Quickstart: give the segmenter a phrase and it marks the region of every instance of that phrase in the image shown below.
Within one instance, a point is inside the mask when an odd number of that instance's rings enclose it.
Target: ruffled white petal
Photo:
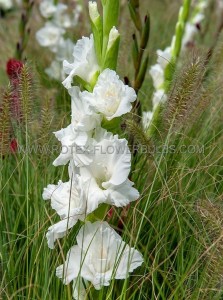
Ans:
[[[143,257],[142,257],[141,253],[133,248],[131,248],[127,245],[128,246],[125,246],[124,250],[121,255],[120,262],[119,262],[115,277],[117,279],[123,279],[127,278],[129,273],[133,272],[134,270],[135,269],[142,265],[143,261]]]
[[[134,188],[133,187],[132,188],[133,184],[130,180],[127,179],[125,182],[118,186],[111,186],[108,190],[109,195],[107,201],[108,204],[114,205],[117,207],[123,207],[127,205],[131,202],[137,200],[139,197],[140,196],[138,191]]]
[[[62,144],[62,148],[61,152],[59,156],[53,163],[54,166],[63,165],[65,165],[73,158],[73,154],[75,154],[76,150],[83,146],[87,143],[88,138],[88,134],[86,132],[82,131],[75,130],[75,127],[71,124],[66,128],[54,133],[56,137]]]
[[[167,99],[167,95],[166,95],[164,90],[162,89],[157,90],[155,93],[154,93],[152,101],[153,103],[153,110],[155,110],[157,106],[161,103],[164,103]]]
[[[79,39],[74,47],[73,53],[74,61],[73,63],[69,63],[69,62],[65,60],[63,64],[64,72],[69,75],[68,76],[63,82],[63,84],[67,89],[71,88],[73,77],[77,75],[87,82],[89,82],[90,83],[95,75],[99,70],[99,68],[98,64],[94,47],[93,35],[91,35],[90,38],[84,37],[80,40]]]
[[[69,251],[67,255],[65,265],[60,265],[56,270],[56,276],[63,280],[64,284],[68,284],[73,280],[78,277],[81,265],[81,254],[82,256],[81,249],[77,246],[73,246]]]
[[[57,48],[59,44],[63,34],[65,33],[64,29],[57,26],[51,22],[47,22],[44,27],[39,30],[36,34],[36,38],[39,44],[43,47],[48,47],[50,48],[52,52],[57,52]]]
[[[162,68],[159,64],[155,64],[157,65],[152,66],[149,72],[153,80],[153,83],[156,90],[157,88],[157,90],[161,88],[163,84],[164,80],[164,72]]]
[[[39,9],[42,16],[47,19],[53,16],[57,9],[57,8],[54,4],[53,0],[45,0],[41,1],[41,2],[39,6]]]
[[[142,123],[144,130],[147,130],[151,122],[153,116],[153,112],[151,111],[146,111],[148,112],[143,112],[142,121]]]
[[[171,47],[167,47],[166,49],[162,51],[163,50],[157,50],[157,63],[161,66],[164,71],[166,67],[169,63],[170,63],[172,55],[171,54]]]
[[[59,222],[49,227],[46,235],[48,246],[50,249],[54,249],[54,244],[56,240],[62,238],[66,235],[68,230],[70,229],[77,223],[78,219],[77,215],[76,213],[75,217],[70,217]]]
[[[116,117],[118,117],[130,111],[132,107],[131,103],[135,101],[137,96],[134,90],[130,87],[124,84],[119,78],[115,71],[108,69],[106,69],[99,75],[98,80],[94,88],[93,93],[83,92],[84,98],[95,110],[103,115],[107,120],[111,120]]]
[[[54,21],[59,27],[68,28],[72,26],[72,23],[71,18],[68,14],[68,6],[62,3],[58,3],[56,7],[56,10],[54,14]]]

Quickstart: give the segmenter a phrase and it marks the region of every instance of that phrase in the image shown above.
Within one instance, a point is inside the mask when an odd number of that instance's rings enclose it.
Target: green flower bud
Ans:
[[[113,26],[117,26],[119,13],[119,0],[104,0],[103,2],[102,0],[103,8],[103,56],[104,58],[107,50],[108,41],[110,32],[113,27]]]
[[[116,70],[117,65],[118,53],[119,51],[120,35],[118,31],[115,27],[113,27],[110,32],[109,36],[107,49],[105,57],[103,69],[109,68],[110,69]]]
[[[100,19],[100,15],[98,11],[97,3],[92,1],[89,1],[89,13],[91,21],[94,23],[96,22],[99,17]]]
[[[97,3],[95,2],[89,1],[89,12],[92,30],[94,38],[94,41],[95,49],[99,65],[101,66],[102,57],[102,53],[103,35],[103,26],[101,17],[98,11]]]

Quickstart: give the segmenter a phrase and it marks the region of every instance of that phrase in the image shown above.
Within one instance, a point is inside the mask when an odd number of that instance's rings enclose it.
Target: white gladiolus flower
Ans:
[[[62,3],[60,3],[56,6],[56,10],[53,16],[53,20],[56,25],[60,27],[66,28],[70,28],[72,26],[72,22],[70,16],[66,13],[68,10],[68,6]]]
[[[198,28],[193,24],[187,23],[185,29],[184,37],[183,38],[182,43],[183,47],[186,47],[188,43],[194,40],[194,36],[198,33]]]
[[[133,183],[127,178],[130,172],[131,162],[131,154],[126,139],[118,139],[118,135],[114,136],[108,132],[101,140],[93,145],[93,154],[91,158],[91,161],[88,165],[80,167],[80,174],[84,179],[89,180],[90,184],[88,190],[88,197],[92,199],[97,199],[101,203],[106,203],[120,207],[128,205],[132,201],[139,199],[139,192],[133,187]]]
[[[155,110],[157,106],[161,103],[162,103],[166,102],[167,98],[167,95],[166,95],[164,90],[163,89],[159,89],[161,90],[156,90],[158,91],[154,92],[152,101],[153,103],[153,110]]]
[[[2,10],[7,10],[11,9],[13,5],[12,0],[0,0],[0,8],[4,9]]]
[[[97,2],[90,1],[88,2],[89,8],[89,12],[90,18],[92,21],[93,23],[99,16],[100,18],[100,15],[98,11]]]
[[[93,35],[91,35],[90,38],[84,37],[81,40],[77,41],[76,45],[74,46],[73,53],[74,61],[73,63],[69,63],[69,62],[65,60],[63,65],[64,69],[64,72],[69,75],[68,76],[63,82],[63,84],[67,89],[71,88],[72,83],[73,79],[74,76],[78,76],[87,82],[90,83],[99,70],[99,68],[98,64],[94,47]]]
[[[47,22],[43,28],[39,30],[36,34],[36,38],[39,44],[44,47],[49,47],[53,53],[57,51],[57,48],[61,40],[62,36],[65,32],[65,30],[57,26],[56,26],[51,22]]]
[[[98,114],[94,113],[89,104],[83,99],[82,95],[83,95],[78,87],[74,87],[68,90],[71,96],[72,106],[72,120],[70,125],[66,128],[59,131],[55,133],[55,135],[62,145],[62,151],[59,157],[53,163],[55,166],[67,164],[68,161],[76,158],[80,164],[78,158],[78,152],[75,156],[75,151],[78,146],[82,147],[86,145],[88,140],[91,136],[91,131],[97,127],[100,126],[101,118]],[[83,161],[83,164],[88,162],[87,161]],[[86,158],[84,155],[82,158]]]
[[[162,68],[159,64],[157,64],[152,66],[149,72],[153,80],[153,83],[156,90],[160,89],[162,86],[164,82],[164,72]]]
[[[13,5],[12,0],[0,0],[0,8],[4,9],[2,10],[7,10],[11,9]]]
[[[164,71],[166,67],[170,62],[171,58],[171,47],[167,47],[164,51],[160,50],[157,50],[157,57],[158,55],[157,63],[161,66]]]
[[[195,27],[198,23],[199,24],[205,19],[205,15],[203,13],[199,13],[194,16],[196,17],[194,17],[192,22],[194,25]]]
[[[110,49],[116,40],[116,39],[120,37],[120,35],[118,31],[115,26],[113,26],[109,34],[109,38],[108,42],[107,51]]]
[[[80,277],[91,282],[98,291],[103,286],[109,286],[112,279],[126,279],[132,271],[143,264],[143,258],[139,251],[129,247],[113,229],[109,226],[107,222],[97,222],[93,223],[87,222],[80,230],[77,236],[77,245],[73,246],[68,253],[65,264],[58,267],[55,274],[64,281],[64,284],[68,284],[73,280],[75,280]]]
[[[54,5],[54,1],[52,0],[45,0],[41,1],[41,2],[39,6],[40,12],[43,17],[48,19],[49,18],[53,16],[57,9],[58,8]]]
[[[107,120],[111,120],[116,117],[118,117],[131,111],[132,105],[131,103],[135,101],[137,97],[134,89],[124,84],[119,78],[115,71],[108,69],[106,69],[99,75],[98,80],[94,88],[93,93],[83,92],[84,97],[95,110],[97,112],[101,113]]]
[[[49,248],[53,249],[55,240],[61,238],[65,236],[68,229],[72,228],[77,222],[79,220],[84,221],[85,217],[94,210],[98,207],[99,203],[96,198],[92,199],[87,195],[88,193],[89,181],[84,181],[79,175],[75,174],[69,182],[65,182],[59,181],[58,185],[54,185],[50,184],[44,189],[43,196],[43,200],[51,200],[51,206],[57,213],[60,217],[61,221],[49,227],[46,237],[47,237],[48,243]]]
[[[142,123],[144,130],[147,130],[151,122],[153,116],[153,112],[151,111],[146,111],[148,112],[143,112],[142,119]]]
[[[0,0],[0,8],[2,8],[4,10],[8,10],[12,8],[13,6],[12,0]]]

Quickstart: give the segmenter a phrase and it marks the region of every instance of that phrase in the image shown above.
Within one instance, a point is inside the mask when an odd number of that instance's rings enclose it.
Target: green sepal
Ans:
[[[105,0],[107,1],[102,1],[103,9],[103,52],[102,57],[104,58],[106,52],[109,36],[109,34],[111,30],[114,26],[117,27],[119,14],[119,6],[120,0]]]
[[[122,132],[122,130],[120,126],[122,119],[121,117],[117,117],[109,121],[108,120],[104,118],[102,121],[102,122],[101,126],[107,130],[108,131],[114,134],[121,134]]]
[[[108,68],[112,70],[116,70],[117,66],[118,57],[120,41],[120,37],[119,35],[108,50],[107,48],[107,50],[104,61],[103,65],[103,69],[104,69]]]
[[[26,31],[26,33],[24,37],[23,44],[23,49],[25,49],[29,41],[29,34],[30,36],[29,31]]]
[[[21,19],[21,21],[19,25],[19,32],[22,37],[25,31],[26,23],[27,15],[24,13],[23,12]]]
[[[92,92],[97,81],[98,77],[100,73],[100,71],[97,71],[92,78],[90,83],[88,82],[87,82],[77,75],[74,77],[76,82],[75,81],[75,86],[77,82],[81,87],[89,92]]]
[[[135,26],[140,33],[142,30],[142,24],[140,16],[138,12],[137,12],[135,7],[130,3],[128,4],[131,17],[135,25]]]
[[[93,89],[97,82],[98,78],[100,74],[100,71],[97,71],[92,78],[91,82],[90,83],[91,89],[93,92]]]
[[[192,0],[185,0],[183,6],[182,18],[183,22],[186,22],[189,16],[191,1]]]
[[[136,35],[133,35],[133,39],[132,54],[134,66],[135,69],[137,69],[138,64],[139,52],[139,48],[137,39]]]
[[[140,70],[137,76],[135,83],[135,89],[138,90],[140,89],[144,81],[146,74],[146,73],[148,66],[149,61],[149,57],[148,55],[142,64],[140,68]]]
[[[179,55],[181,50],[183,34],[184,34],[184,26],[180,23],[178,23],[176,27],[176,37],[174,46],[172,54],[174,58],[177,58]]]
[[[94,222],[97,221],[101,221],[105,218],[107,213],[110,208],[111,207],[107,204],[101,204],[94,212],[90,214],[86,217],[86,221]]]
[[[94,39],[94,45],[98,63],[101,67],[102,61],[102,54],[103,36],[103,26],[102,19],[100,15],[98,10],[97,3],[95,2],[89,2],[89,11],[90,21]]]
[[[129,0],[129,3],[136,9],[140,8],[139,7],[139,0]]]
[[[174,73],[175,73],[176,65],[176,60],[172,59],[170,63],[166,66],[164,73],[164,77],[165,79],[163,88],[165,91],[166,92],[170,91],[169,90],[170,85],[172,81]]]
[[[83,89],[88,90],[86,91],[92,92],[93,90],[92,85],[87,82],[80,77],[76,75],[75,78],[75,80],[79,85],[83,87]]]
[[[141,49],[146,49],[149,39],[150,33],[150,17],[148,14],[145,18],[145,21],[142,33],[141,42],[141,46],[140,44]]]
[[[91,19],[91,26],[93,34],[94,40],[94,45],[96,54],[98,61],[99,66],[101,66],[102,62],[102,53],[103,35],[103,26],[101,16],[100,16],[93,22]]]

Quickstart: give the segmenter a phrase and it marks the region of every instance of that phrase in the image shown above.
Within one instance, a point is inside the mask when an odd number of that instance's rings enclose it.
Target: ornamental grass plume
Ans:
[[[8,60],[6,69],[10,82],[12,89],[11,99],[10,104],[10,109],[12,117],[12,119],[17,121],[19,123],[22,117],[22,110],[20,98],[20,78],[22,70],[24,63],[21,61],[13,58]]]
[[[21,61],[13,58],[8,61],[6,69],[10,82],[11,88],[11,93],[10,108],[11,118],[12,122],[15,122],[21,124],[30,120],[31,116],[31,112],[32,100],[34,92],[34,83],[28,66]]]
[[[68,230],[72,229],[78,221],[84,223],[77,236],[77,244],[68,252],[65,264],[58,267],[56,274],[66,284],[73,282],[75,299],[82,299],[87,292],[82,288],[91,282],[96,289],[100,289],[104,286],[108,286],[113,279],[127,279],[128,274],[143,263],[142,255],[136,250],[127,245],[111,226],[102,221],[109,209],[109,204],[118,207],[124,207],[139,198],[139,192],[133,187],[134,183],[129,180],[131,165],[131,155],[128,145],[128,141],[124,138],[120,139],[118,135],[107,131],[106,124],[110,124],[116,118],[124,115],[130,111],[137,96],[134,89],[124,84],[115,71],[117,62],[120,36],[116,28],[119,11],[119,0],[102,1],[103,11],[103,22],[95,2],[89,2],[89,9],[93,33],[90,38],[84,37],[75,44],[73,51],[73,62],[64,61],[64,71],[69,76],[62,82],[71,97],[71,124],[66,128],[55,133],[63,148],[58,158],[54,161],[54,165],[64,165],[69,163],[69,179],[66,183],[61,181],[56,185],[49,185],[44,189],[43,196],[45,200],[51,200],[51,205],[60,217],[61,221],[50,226],[47,235],[48,244],[50,248],[54,248],[54,244],[57,239],[65,236]]]
[[[11,140],[11,125],[10,110],[11,90],[10,85],[4,93],[2,99],[2,104],[0,110],[0,152],[1,156],[5,155],[5,154],[9,153]]]
[[[9,59],[6,65],[6,72],[8,76],[10,81],[9,85],[5,91],[2,98],[2,102],[0,110],[0,150],[1,156],[11,152],[12,153],[16,152],[18,146],[13,129],[13,123],[15,122],[18,124],[21,120],[22,116],[22,112],[20,96],[19,92],[20,82],[20,76],[24,65],[21,61],[14,59]]]
[[[180,72],[176,72],[176,75],[169,93],[168,98],[163,114],[163,122],[166,129],[176,130],[188,123],[188,121],[196,108],[198,103],[204,94],[204,86],[203,82],[206,70],[205,65],[205,58],[204,56],[191,53],[190,57],[182,68]]]
[[[223,248],[222,244],[223,240],[223,216],[221,207],[221,203],[208,200],[209,199],[203,199],[198,202],[196,207],[198,216],[203,226],[206,230],[206,234],[205,238],[198,237],[198,238],[204,246],[206,250],[205,255],[205,262],[206,266],[204,282],[204,290],[202,293],[202,299],[210,299],[216,296],[221,294],[223,283]]]
[[[6,72],[9,78],[10,83],[8,87],[5,91],[2,98],[0,112],[0,118],[1,122],[0,127],[0,150],[1,154],[5,154],[10,152],[13,153],[17,152],[18,144],[17,137],[18,129],[22,129],[25,124],[26,126],[32,117],[31,111],[32,103],[32,98],[34,93],[33,89],[34,85],[30,72],[27,66],[21,61],[13,58],[9,59],[6,65]]]

